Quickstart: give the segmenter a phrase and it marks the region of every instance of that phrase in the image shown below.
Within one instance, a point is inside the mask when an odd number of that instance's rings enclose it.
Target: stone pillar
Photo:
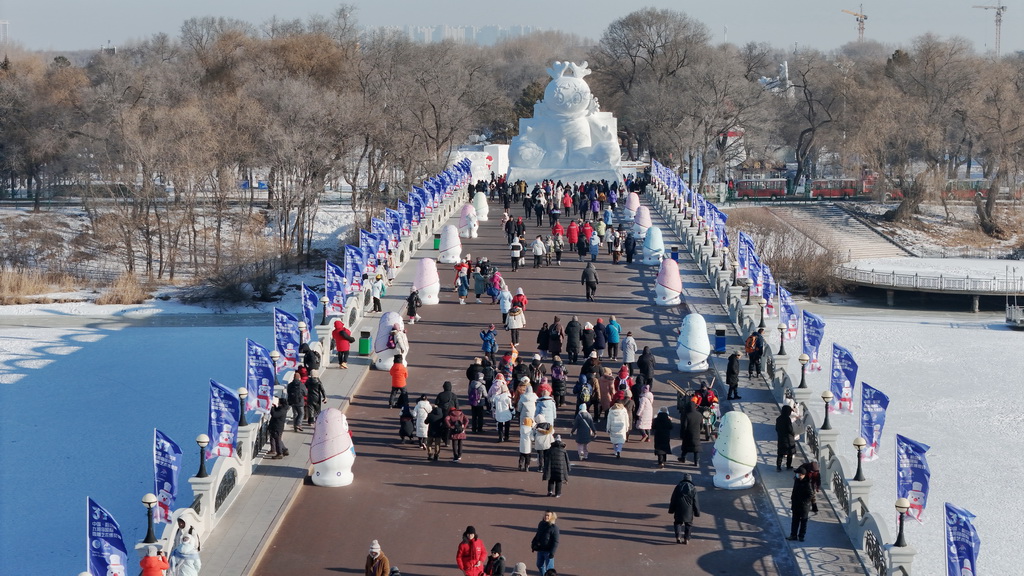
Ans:
[[[870,510],[870,504],[869,499],[871,487],[873,486],[873,481],[869,480],[861,481],[855,481],[847,478],[847,483],[850,493],[850,512],[847,518],[846,524],[847,534],[858,534],[860,518],[854,512],[856,509],[856,501],[858,498],[864,501],[866,507]]]
[[[978,313],[979,311],[979,299],[980,299],[979,295],[972,295],[972,307],[971,311],[974,313]]]
[[[194,476],[189,478],[189,482],[192,487],[193,493],[195,497],[201,496],[201,501],[199,516],[203,526],[212,527],[216,495],[214,489],[214,482],[215,478],[212,475],[205,478],[199,478]]]
[[[888,306],[893,307],[894,305],[894,297],[895,291],[893,290],[886,290],[886,301]]]
[[[912,576],[912,563],[917,551],[911,546],[897,547],[889,545],[887,548],[889,559],[889,567],[888,576]]]
[[[819,453],[819,464],[820,470],[824,473],[827,467],[827,456],[826,446],[832,446],[834,451],[836,450],[836,444],[839,433],[835,430],[823,430],[819,428],[818,431]],[[832,489],[830,484],[827,488],[823,481],[823,488]]]
[[[237,444],[241,447],[238,450],[238,456],[241,464],[236,482],[236,485],[243,486],[252,473],[254,454],[253,444],[257,434],[257,424],[250,423],[245,426],[238,426]]]

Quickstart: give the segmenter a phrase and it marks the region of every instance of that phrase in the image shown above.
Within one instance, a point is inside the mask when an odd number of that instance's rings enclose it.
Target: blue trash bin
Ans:
[[[723,354],[726,350],[726,333],[727,329],[725,325],[721,324],[715,324],[715,331],[714,354]]]

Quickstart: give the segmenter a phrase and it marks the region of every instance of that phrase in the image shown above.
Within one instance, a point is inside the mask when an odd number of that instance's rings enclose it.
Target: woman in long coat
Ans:
[[[606,431],[609,435],[609,440],[613,445],[616,458],[620,458],[623,445],[625,444],[630,424],[630,417],[628,412],[622,403],[617,403],[612,406],[608,412],[606,426]]]
[[[565,349],[571,363],[576,364],[581,348],[581,338],[582,326],[578,320],[578,316],[573,316],[571,320],[567,324],[565,328]]]
[[[584,325],[580,336],[584,355],[588,357],[593,350],[594,352],[594,347],[596,334],[593,325],[587,321]]]
[[[549,324],[545,321],[539,330],[536,338],[537,348],[539,352],[542,356],[547,354],[548,352],[550,337]]]
[[[428,427],[426,419],[432,408],[424,393],[419,399],[415,406],[414,412],[415,432],[421,449],[426,450],[426,441],[428,434]]]
[[[547,351],[552,357],[560,355],[562,352],[562,345],[566,338],[565,332],[560,322],[560,318],[556,315],[553,321],[549,328],[549,333]]]
[[[610,367],[603,367],[598,382],[597,392],[599,401],[598,410],[594,415],[597,420],[601,419],[602,414],[607,415],[612,405],[614,397],[617,391],[617,380],[613,375]]]
[[[565,444],[562,442],[560,437],[556,437],[550,448],[547,451],[545,456],[546,462],[543,468],[543,479],[548,481],[547,490],[548,496],[560,497],[561,493],[562,484],[567,483],[570,470],[569,459],[565,449]]]
[[[699,518],[700,514],[697,493],[690,474],[685,473],[679,483],[674,490],[670,500],[669,513],[674,514],[674,528],[677,543],[687,544],[690,536],[690,528],[695,516]]]
[[[599,359],[606,354],[607,338],[606,326],[600,318],[599,318],[594,326],[594,341],[593,350],[597,350]]]
[[[654,416],[653,407],[653,395],[650,391],[649,386],[645,386],[641,389],[637,404],[636,417],[636,428],[642,433],[641,442],[650,442],[650,432],[652,425]]]
[[[776,419],[777,445],[778,452],[777,459],[777,471],[781,471],[783,459],[785,456],[787,469],[792,469],[793,456],[796,450],[796,442],[795,438],[796,434],[791,416],[793,410],[791,406],[786,405],[781,408],[781,415]]]
[[[703,422],[703,417],[693,402],[685,401],[683,408],[683,412],[681,416],[680,433],[682,444],[679,461],[685,462],[687,454],[694,453],[694,466],[699,464],[699,455],[701,448],[701,426]]]
[[[654,441],[654,448],[659,468],[664,468],[668,455],[671,454],[671,435],[673,424],[669,415],[667,407],[662,407],[653,422],[652,426]]]
[[[589,454],[588,449],[589,443],[595,439],[597,432],[596,426],[589,412],[586,404],[580,404],[571,431],[577,444],[577,451],[581,461],[587,460]]]

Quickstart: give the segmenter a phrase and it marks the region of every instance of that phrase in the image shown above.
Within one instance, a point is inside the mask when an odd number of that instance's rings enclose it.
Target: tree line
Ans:
[[[275,19],[256,25],[226,18],[194,18],[184,22],[177,37],[161,34],[74,62],[67,57],[11,50],[0,63],[0,191],[26,190],[37,208],[52,194],[81,199],[86,223],[81,232],[64,234],[65,246],[50,266],[67,266],[105,254],[114,256],[125,272],[173,281],[180,274],[207,276],[267,257],[309,258],[314,222],[326,187],[350,186],[358,223],[374,216],[422,179],[444,169],[452,152],[478,133],[497,143],[509,142],[547,85],[546,67],[554,60],[588,61],[594,73],[587,79],[602,107],[618,116],[624,157],[653,157],[688,174],[694,187],[723,172],[739,154],[768,160],[787,150],[796,160],[798,177],[831,166],[855,177],[870,169],[904,197],[892,216],[903,219],[965,166],[979,165],[994,188],[1013,184],[1020,172],[1024,78],[1024,57],[979,55],[965,39],[922,36],[897,50],[872,42],[851,43],[830,54],[804,48],[794,55],[763,43],[713,45],[707,26],[682,12],[645,8],[611,22],[596,43],[562,32],[542,32],[488,46],[414,43],[400,33],[383,29],[359,31],[353,7],[343,6],[330,15],[290,21]],[[996,237],[1004,234],[992,193],[976,207],[983,231]],[[26,250],[5,249],[0,256],[6,265],[32,265]],[[781,62],[788,62],[789,83],[777,82]]]

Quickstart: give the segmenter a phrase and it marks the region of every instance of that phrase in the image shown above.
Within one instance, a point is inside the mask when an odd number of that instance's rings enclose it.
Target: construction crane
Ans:
[[[858,30],[858,41],[864,41],[864,36],[865,22],[868,17],[863,12],[863,6],[861,3],[859,10],[859,12],[855,12],[843,9],[841,12],[849,14],[855,16],[856,20],[858,24],[857,28]]]
[[[972,8],[985,9],[990,9],[995,10],[995,23],[996,27],[995,36],[995,54],[998,59],[1000,55],[1001,33],[1002,15],[1007,10],[1007,6],[1003,5],[976,5]]]

